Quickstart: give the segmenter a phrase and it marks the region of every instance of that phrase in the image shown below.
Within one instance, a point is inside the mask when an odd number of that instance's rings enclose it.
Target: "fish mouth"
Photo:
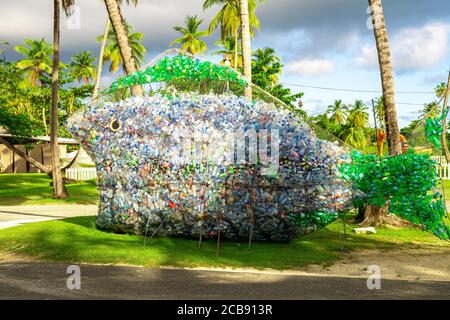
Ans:
[[[86,116],[88,112],[87,110],[80,112],[76,113],[69,117],[64,127],[71,133],[75,140],[83,144],[83,142],[87,140],[89,133],[90,127],[91,127],[87,117]]]
[[[83,147],[92,149],[92,146],[95,145],[97,139],[100,138],[99,132],[104,131],[109,124],[110,123],[106,123],[108,120],[108,114],[105,108],[97,106],[89,106],[88,108],[78,112],[72,115],[67,121],[65,125],[66,128],[79,143],[83,145]]]

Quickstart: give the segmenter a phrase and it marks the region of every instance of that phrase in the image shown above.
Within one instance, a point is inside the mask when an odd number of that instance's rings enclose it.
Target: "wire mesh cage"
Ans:
[[[217,238],[282,241],[288,241],[297,235],[311,232],[334,221],[342,209],[350,203],[352,191],[348,183],[340,178],[338,163],[346,161],[349,149],[337,139],[324,140],[317,138],[328,135],[310,127],[300,118],[295,110],[261,89],[249,83],[237,72],[231,68],[195,58],[182,51],[172,49],[159,56],[135,74],[117,79],[99,99],[90,103],[86,109],[72,117],[67,127],[95,159],[99,182],[100,201],[97,225],[104,229],[148,235],[156,234],[200,238]],[[141,85],[146,95],[140,97],[131,97],[130,87]],[[244,88],[252,85],[252,99],[243,98]]]

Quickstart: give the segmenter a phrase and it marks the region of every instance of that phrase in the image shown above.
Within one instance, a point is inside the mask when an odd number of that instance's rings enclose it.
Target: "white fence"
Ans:
[[[87,180],[92,179],[97,177],[96,168],[71,168],[66,170],[66,177],[70,179],[77,180]],[[438,176],[443,180],[450,180],[450,164],[447,164],[445,157],[433,156],[432,159],[437,162],[436,169]]]
[[[66,170],[66,177],[70,179],[79,180],[87,180],[92,179],[97,177],[96,168],[70,168]]]
[[[450,164],[448,164],[445,157],[443,156],[431,156],[431,159],[435,161],[436,163],[436,171],[440,179],[445,180],[450,180]]]
[[[448,164],[442,165],[436,165],[436,167],[437,173],[440,178],[440,179],[445,180],[450,180],[450,165]]]

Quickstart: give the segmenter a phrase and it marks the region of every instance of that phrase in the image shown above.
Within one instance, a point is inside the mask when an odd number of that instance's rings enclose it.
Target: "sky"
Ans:
[[[267,47],[275,48],[285,66],[280,81],[288,86],[295,92],[304,91],[304,109],[311,115],[321,113],[336,99],[342,99],[344,103],[352,103],[358,98],[369,104],[371,99],[382,94],[375,92],[358,92],[309,88],[316,87],[382,92],[373,32],[370,28],[368,1],[364,0],[267,0],[265,4],[260,5],[256,12],[261,22],[261,30],[257,32],[252,44],[253,49]],[[384,0],[383,5],[392,50],[397,107],[400,127],[406,126],[411,120],[418,118],[422,105],[435,99],[433,89],[438,83],[446,81],[450,63],[450,0]],[[173,27],[183,24],[186,15],[196,14],[204,20],[202,26],[205,30],[219,7],[214,7],[206,11],[202,9],[203,0],[139,0],[138,7],[123,5],[123,15],[136,30],[144,34],[144,45],[148,52],[147,61],[167,49],[170,42],[178,36]],[[26,0],[14,1],[0,0],[0,41],[8,41],[10,45],[5,57],[18,60],[21,56],[14,51],[14,46],[23,42],[27,38],[52,40],[52,28],[53,0]],[[95,40],[98,35],[102,34],[107,17],[103,0],[76,0],[77,6],[71,19],[62,19],[61,48],[63,61],[69,62],[70,56],[82,50],[88,50],[98,55],[99,45]],[[214,43],[220,38],[217,33],[206,39],[210,52],[217,49]],[[109,74],[106,67],[101,82],[105,86],[120,74]],[[207,54],[207,58],[217,62],[221,57]]]

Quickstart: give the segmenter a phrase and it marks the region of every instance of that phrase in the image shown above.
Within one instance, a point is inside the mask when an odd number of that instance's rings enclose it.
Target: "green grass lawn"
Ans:
[[[339,239],[338,224],[334,223],[319,231],[295,240],[288,244],[282,243],[253,243],[252,248],[248,249],[247,242],[222,241],[219,259],[215,257],[216,247],[216,240],[204,241],[202,247],[198,249],[198,241],[194,239],[164,238],[154,238],[143,247],[143,237],[132,235],[122,235],[98,231],[95,226],[95,217],[79,217],[67,219],[35,223],[0,230],[0,251],[13,252],[46,260],[82,263],[126,264],[153,267],[163,266],[192,267],[213,267],[297,269],[310,264],[328,265],[344,257],[343,253],[359,248],[387,250],[400,247],[437,246],[450,248],[450,244],[430,234],[414,228],[393,229],[389,228],[377,228],[377,235],[364,235],[348,234],[348,239],[345,244],[345,251],[340,250],[342,243]],[[353,226],[346,226],[349,231]]]
[[[202,266],[207,267],[243,267],[289,269],[300,268],[309,264],[327,265],[343,258],[343,252],[360,248],[365,249],[383,249],[387,250],[399,247],[436,246],[450,246],[449,242],[442,241],[430,234],[415,228],[394,229],[390,228],[377,228],[377,235],[364,236],[348,233],[348,239],[345,244],[345,250],[341,251],[342,243],[339,239],[338,224],[334,223],[319,231],[295,240],[288,244],[280,243],[254,243],[249,250],[246,242],[222,242],[220,258],[215,258],[216,242],[212,240],[205,241],[200,249],[196,239],[162,238],[154,238],[144,247],[142,237],[131,235],[121,235],[99,231],[95,226],[95,217],[78,217],[61,220],[35,223],[0,230],[0,251],[13,252],[41,259],[70,262],[127,264],[157,267],[165,265],[184,267]],[[0,174],[0,205],[93,204],[97,203],[96,181],[81,182],[67,185],[71,198],[64,200],[52,199],[51,180],[44,174]],[[444,185],[448,193],[447,199],[450,199],[450,181],[445,181]],[[346,230],[351,230],[354,226],[349,225]]]
[[[61,200],[52,198],[52,187],[50,186],[51,180],[46,174],[0,174],[0,205],[35,205],[58,204],[98,204],[97,184],[96,180],[92,180],[68,184],[66,186],[70,194],[70,198]],[[445,180],[444,185],[446,200],[450,201],[450,180]],[[440,184],[437,189],[442,192]]]
[[[450,201],[450,180],[443,180],[443,185],[445,193],[445,199],[448,201]],[[442,193],[442,187],[440,183],[437,190]]]
[[[97,185],[96,180],[91,180],[77,183],[67,184],[66,185],[71,198],[59,200],[52,198],[52,187],[50,186],[51,180],[46,174],[26,174],[0,174],[0,205],[38,205],[61,204],[96,204],[98,200]]]

